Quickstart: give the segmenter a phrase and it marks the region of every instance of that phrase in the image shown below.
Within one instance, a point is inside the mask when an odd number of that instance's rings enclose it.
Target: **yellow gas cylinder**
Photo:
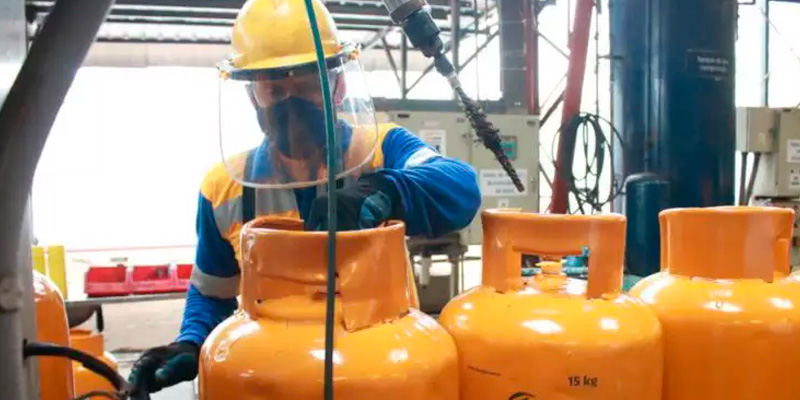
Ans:
[[[576,400],[660,400],[662,375],[662,354],[661,329],[654,313],[641,303],[621,293],[626,221],[621,215],[582,216],[533,214],[504,210],[489,210],[482,213],[483,235],[483,283],[453,300],[442,311],[440,321],[455,339],[459,353],[461,400],[519,399]],[[521,277],[521,254],[551,257],[580,254],[588,247],[588,282],[567,278],[561,271],[561,263],[541,263],[541,273],[530,278]]]
[[[36,340],[63,346],[69,346],[69,329],[64,301],[57,287],[49,278],[34,270],[33,275],[34,296],[36,312],[37,336]],[[74,398],[73,391],[73,379],[71,362],[68,358],[46,357],[37,357],[41,396],[41,400],[61,400]]]
[[[787,275],[789,248],[792,235],[793,211],[787,209],[748,207],[718,207],[701,209],[676,209],[663,211],[660,215],[662,238],[662,272],[648,282],[633,287],[629,293],[649,304],[659,317],[664,332],[665,358],[664,400],[782,400],[797,399],[800,394],[800,382],[795,375],[800,363],[800,313],[797,308],[800,303],[800,282],[790,279],[775,279]]]
[[[70,332],[70,339],[71,347],[89,354],[102,361],[116,371],[119,367],[114,357],[109,353],[104,351],[103,337],[101,333],[80,329],[72,329]],[[75,393],[78,397],[92,391],[97,391],[116,392],[116,390],[108,380],[84,367],[83,365],[74,361],[72,365],[75,384]],[[89,399],[100,398],[102,397],[96,396]]]
[[[200,400],[226,400],[234,394],[237,400],[319,400],[323,393],[324,339],[327,257],[327,232],[302,232],[302,221],[265,217],[250,222],[243,228],[242,245],[241,309],[212,332],[201,350],[199,388]],[[450,335],[431,318],[410,307],[413,295],[405,250],[404,224],[393,222],[386,226],[369,230],[341,232],[337,234],[337,297],[335,314],[334,393],[337,399],[358,400],[458,400],[458,366],[455,345]]]

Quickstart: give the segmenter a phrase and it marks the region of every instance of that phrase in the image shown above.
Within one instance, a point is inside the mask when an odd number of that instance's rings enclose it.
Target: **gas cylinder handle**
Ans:
[[[661,239],[661,269],[677,275],[715,279],[760,279],[766,282],[773,282],[775,275],[789,275],[789,251],[793,232],[794,214],[793,210],[770,207],[736,206],[719,206],[703,208],[683,208],[664,210],[659,215]]]
[[[622,269],[624,258],[626,221],[624,216],[616,214],[598,215],[553,215],[529,213],[507,210],[487,210],[482,213],[483,235],[483,284],[502,292],[522,288],[521,263],[521,254],[531,254],[553,256],[581,255],[585,247],[589,250],[587,298],[599,298],[620,293],[622,284]]]
[[[241,239],[242,259],[241,302],[243,310],[252,317],[283,318],[290,314],[312,319],[318,317],[320,308],[315,306],[318,295],[326,293],[327,232],[303,232],[303,222],[297,219],[274,216],[262,216],[246,224],[242,229]],[[400,221],[391,221],[380,228],[337,233],[336,255],[338,304],[341,308],[341,319],[346,330],[354,331],[407,313],[410,307],[416,304],[416,292],[409,287],[413,284],[405,244],[405,225]],[[283,304],[305,304],[296,308],[287,308]]]

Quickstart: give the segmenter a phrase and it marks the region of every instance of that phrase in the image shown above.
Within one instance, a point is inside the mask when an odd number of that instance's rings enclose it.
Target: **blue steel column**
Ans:
[[[647,9],[651,0],[611,0],[609,4],[610,24],[610,41],[612,60],[611,76],[612,86],[612,121],[620,133],[621,138],[613,137],[614,155],[613,161],[615,181],[622,184],[628,176],[645,171],[645,140],[649,128],[646,116],[647,84],[649,61],[647,38],[648,32]],[[624,196],[618,196],[614,201],[614,209],[618,212],[624,212]]]
[[[664,208],[693,207],[733,204],[734,186],[735,115],[734,96],[734,50],[737,12],[735,0],[611,0],[611,43],[614,60],[612,75],[614,123],[620,131],[624,145],[616,141],[614,165],[617,179],[627,178],[628,195],[617,200],[614,206],[628,216],[628,248],[626,264],[629,273],[647,275],[658,270],[654,256],[659,250],[657,213]]]
[[[650,106],[649,120],[652,127],[646,169],[668,181],[670,186],[669,207],[695,207],[734,204],[735,99],[734,58],[737,12],[737,2],[728,0],[652,0],[651,17],[653,34],[650,38],[651,51]]]

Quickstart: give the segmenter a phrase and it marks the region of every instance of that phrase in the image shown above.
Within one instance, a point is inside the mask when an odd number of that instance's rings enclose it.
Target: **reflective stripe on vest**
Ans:
[[[285,213],[289,211],[297,209],[296,199],[292,189],[269,189],[265,190],[254,190],[255,194],[254,206],[255,216]],[[243,196],[238,196],[218,206],[214,211],[215,220],[220,233],[225,238],[233,225],[240,222],[245,222],[242,217],[243,205]]]
[[[192,271],[190,282],[203,296],[212,297],[223,299],[228,299],[236,297],[239,293],[240,273],[230,277],[218,277],[205,273],[195,266]]]

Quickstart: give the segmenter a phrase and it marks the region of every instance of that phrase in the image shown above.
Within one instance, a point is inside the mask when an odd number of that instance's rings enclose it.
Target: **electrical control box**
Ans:
[[[745,134],[751,138],[743,141],[753,150],[739,149],[761,154],[757,162],[753,193],[754,197],[791,198],[800,196],[800,109],[765,109],[744,111],[740,108],[739,112],[749,114],[749,122],[739,128],[748,129]],[[772,118],[768,117],[771,111]]]
[[[462,113],[448,112],[422,112],[392,111],[388,113],[391,121],[408,129],[445,156],[454,158],[467,162],[475,168],[482,197],[481,210],[489,208],[520,208],[525,211],[536,212],[539,208],[539,143],[538,138],[539,124],[538,117],[526,115],[497,114],[489,115],[489,119],[500,131],[503,149],[518,173],[525,187],[525,192],[518,192],[510,179],[492,153],[479,142],[466,117]],[[469,245],[482,243],[482,231],[479,213],[469,227],[462,231],[463,242]]]
[[[776,125],[778,118],[778,112],[773,109],[761,107],[742,107],[737,109],[736,118],[736,150],[743,152],[768,153],[773,152],[773,142]]]

